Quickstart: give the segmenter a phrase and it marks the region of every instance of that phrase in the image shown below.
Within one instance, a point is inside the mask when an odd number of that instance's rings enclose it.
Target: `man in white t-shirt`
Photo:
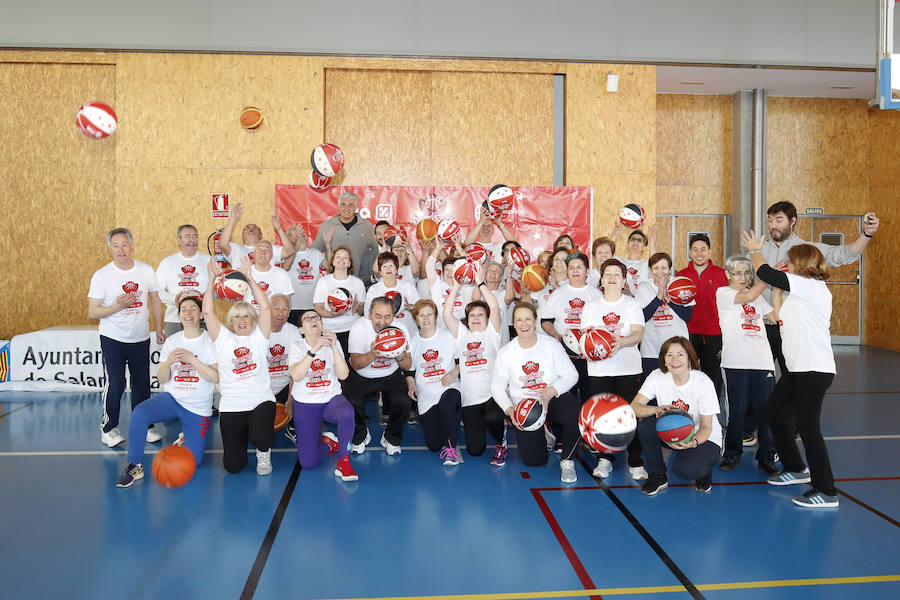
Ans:
[[[206,288],[209,276],[206,266],[211,256],[198,251],[199,236],[196,227],[187,223],[178,227],[177,236],[179,251],[164,258],[157,267],[156,274],[160,299],[165,305],[164,330],[167,337],[183,329],[178,319],[177,304],[183,296],[192,293],[201,295]]]
[[[229,219],[220,237],[219,246],[223,253],[234,268],[238,268],[240,264],[240,256],[247,255],[252,264],[254,260],[254,250],[256,245],[263,240],[263,234],[261,228],[256,223],[248,223],[242,230],[242,245],[231,241],[236,224],[244,210],[241,203],[236,203]],[[273,229],[285,245],[273,245],[270,260],[272,267],[292,260],[294,252],[294,246],[281,226],[280,219],[274,214],[272,218]]]
[[[294,293],[291,299],[291,311],[289,321],[299,327],[299,318],[303,311],[314,307],[313,299],[317,283],[321,275],[320,268],[326,256],[319,250],[308,245],[308,237],[304,228],[300,225],[294,225],[288,229],[287,234],[296,251],[293,259],[289,264],[285,263],[284,267],[288,272]]]
[[[269,298],[272,311],[272,327],[269,338],[269,351],[267,358],[269,369],[270,387],[277,403],[287,406],[292,382],[289,372],[288,352],[290,345],[301,338],[299,329],[295,326],[288,322],[290,312],[290,301],[288,297],[282,294],[274,294]]]
[[[365,401],[381,391],[384,408],[390,413],[381,444],[389,455],[395,455],[401,452],[399,445],[402,441],[403,428],[411,407],[411,400],[407,394],[407,383],[401,371],[408,371],[413,363],[408,351],[395,358],[389,358],[382,355],[375,349],[375,339],[377,334],[388,326],[398,327],[404,333],[408,342],[411,336],[402,323],[395,322],[392,301],[382,296],[370,301],[368,318],[358,319],[351,327],[348,340],[351,371],[346,381],[344,389],[345,395],[353,406],[355,414],[355,427],[351,452],[362,455],[371,439],[366,423]]]
[[[266,240],[262,240],[257,244],[251,269],[251,273],[254,279],[269,299],[276,294],[283,294],[289,298],[293,295],[293,290],[288,273],[283,268],[271,265],[272,243]],[[248,291],[244,300],[251,303],[259,311],[257,303],[253,296],[252,291]]]
[[[103,414],[101,425],[101,442],[112,448],[126,440],[118,430],[121,397],[125,389],[125,369],[127,365],[130,374],[132,410],[150,395],[150,362],[149,355],[150,335],[148,315],[152,311],[157,343],[162,344],[165,340],[163,325],[163,306],[159,297],[156,277],[152,267],[133,258],[134,241],[131,232],[124,228],[116,228],[107,233],[106,239],[112,262],[95,272],[91,279],[88,297],[88,318],[101,321],[98,326],[106,380],[102,394]],[[162,437],[150,427],[146,437],[148,442],[158,442]]]

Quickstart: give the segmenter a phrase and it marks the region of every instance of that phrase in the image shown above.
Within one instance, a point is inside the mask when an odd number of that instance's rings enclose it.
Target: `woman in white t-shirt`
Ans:
[[[504,466],[507,456],[504,413],[491,396],[490,385],[496,357],[501,344],[501,311],[494,294],[485,292],[483,300],[473,301],[465,306],[465,323],[457,318],[452,306],[459,293],[460,284],[456,283],[451,289],[443,311],[443,319],[448,330],[455,339],[460,371],[462,402],[462,418],[468,454],[479,457],[486,448],[487,432],[490,432],[496,443],[491,465]],[[476,287],[483,289],[487,286],[482,280],[483,267],[476,272]]]
[[[244,257],[240,270],[245,276],[258,306],[258,316],[252,304],[243,301],[232,304],[224,323],[220,322],[215,312],[214,282],[221,269],[213,259],[208,264],[210,279],[203,300],[203,315],[215,347],[221,397],[219,403],[219,421],[223,444],[223,464],[229,473],[239,473],[248,463],[248,441],[256,447],[257,475],[267,475],[272,473],[271,450],[274,440],[275,397],[271,390],[267,356],[269,352],[268,340],[271,330],[272,312],[269,300],[252,276],[249,261]]]
[[[402,323],[412,332],[415,328],[415,322],[410,311],[413,304],[420,299],[414,282],[405,281],[398,278],[398,259],[393,253],[387,252],[381,254],[377,257],[376,262],[382,275],[382,279],[368,288],[365,295],[364,316],[368,317],[371,301],[378,297],[385,297],[392,301],[399,297],[399,308],[395,310],[394,319]]]
[[[592,244],[592,251],[593,267],[589,272],[587,276],[587,286],[599,288],[601,275],[600,270],[601,265],[607,260],[614,257],[616,248],[614,240],[608,237],[604,236],[595,239]]]
[[[676,408],[688,412],[694,421],[694,434],[687,442],[666,444],[676,452],[671,467],[680,477],[695,481],[696,490],[705,493],[710,492],[712,468],[721,455],[722,431],[717,416],[720,410],[714,384],[700,369],[696,353],[689,340],[683,337],[673,337],[662,344],[659,359],[659,368],[650,374],[631,403],[638,420],[638,436],[642,443],[646,468],[649,472],[648,480],[642,487],[642,494],[653,495],[668,486],[667,471],[662,452],[662,442],[656,431],[657,418],[670,409]]]
[[[345,246],[340,246],[333,251],[329,264],[330,273],[322,277],[317,283],[313,300],[315,310],[323,319],[323,328],[334,332],[344,352],[345,360],[349,360],[348,349],[349,345],[348,340],[350,328],[364,312],[363,305],[366,296],[364,283],[359,278],[353,275],[353,262],[350,249]],[[330,292],[336,288],[342,288],[346,290],[352,299],[350,306],[347,310],[340,312],[333,311],[327,307],[327,299]]]
[[[340,382],[347,378],[350,370],[335,333],[323,329],[322,318],[313,310],[304,310],[300,316],[300,331],[302,338],[292,343],[289,349],[290,374],[293,381],[291,396],[292,415],[297,438],[298,461],[303,469],[313,469],[324,455],[339,454],[334,475],[345,481],[355,481],[359,478],[349,462],[349,448],[353,436],[355,424],[353,407],[342,393]],[[324,422],[337,424],[337,436],[330,432],[320,435]]]
[[[457,442],[461,408],[461,398],[459,380],[459,369],[455,360],[456,351],[455,340],[448,330],[437,328],[437,307],[431,300],[418,300],[411,309],[412,315],[418,326],[418,332],[413,335],[409,343],[412,360],[411,370],[415,376],[406,376],[409,397],[418,404],[419,418],[425,437],[427,447],[433,452],[439,452],[444,466],[454,466],[459,464]]]
[[[650,270],[650,279],[639,284],[636,298],[643,310],[645,325],[640,347],[643,376],[646,376],[657,367],[659,352],[663,342],[674,336],[689,337],[687,323],[691,318],[695,301],[686,306],[670,302],[667,294],[672,264],[671,258],[667,253],[661,252],[652,255],[648,262]]]
[[[549,262],[549,268],[550,280],[548,283],[553,289],[557,289],[568,281],[568,273],[566,260],[572,253],[565,248],[554,250]]]
[[[398,259],[397,279],[410,283],[413,287],[417,287],[417,276],[419,272],[419,262],[407,241],[401,239],[392,247],[391,251]]]
[[[769,267],[761,253],[763,238],[755,239],[752,232],[742,234],[742,243],[750,253],[757,278],[778,289],[788,293],[779,307],[779,300],[773,293],[773,301],[781,324],[782,346],[787,369],[776,384],[766,406],[766,414],[784,470],[767,478],[771,485],[810,483],[811,488],[791,501],[804,508],[837,507],[839,503],[827,449],[820,427],[820,414],[825,393],[833,381],[836,371],[830,335],[832,296],[825,282],[828,277],[826,262],[820,250],[808,243],[792,247],[788,252],[787,274]],[[794,420],[804,446],[809,468],[804,467],[792,427]]]
[[[577,477],[572,456],[579,440],[578,419],[581,403],[570,391],[578,381],[578,373],[559,342],[548,336],[537,334],[537,316],[534,307],[527,303],[517,303],[513,309],[513,322],[518,336],[498,351],[491,381],[491,396],[511,420],[517,403],[527,398],[539,399],[546,412],[546,423],[550,424],[558,439],[562,439],[561,478],[562,483],[576,483]],[[520,456],[525,465],[536,466],[546,464],[549,456],[543,427],[534,431],[524,431],[516,425],[514,431]]]
[[[202,304],[199,296],[185,296],[178,303],[178,317],[183,329],[167,338],[161,350],[158,376],[164,391],[140,403],[133,411],[129,428],[129,439],[140,441],[128,445],[128,464],[116,483],[117,487],[129,487],[137,480],[143,478],[144,434],[149,424],[180,420],[183,431],[183,443],[194,455],[196,467],[200,465],[203,459],[212,408],[214,387],[219,378],[213,344],[208,334],[200,328]]]
[[[754,284],[752,263],[746,256],[738,254],[727,258],[724,266],[730,285],[716,289],[716,303],[722,338],[721,366],[724,371],[728,405],[728,416],[723,459],[719,468],[726,471],[733,470],[742,460],[744,431],[757,431],[758,446],[756,456],[759,468],[771,475],[779,473],[774,461],[774,445],[767,421],[763,418],[765,404],[775,386],[774,362],[763,320],[778,321],[773,308],[761,295],[766,286],[765,282],[759,281]]]

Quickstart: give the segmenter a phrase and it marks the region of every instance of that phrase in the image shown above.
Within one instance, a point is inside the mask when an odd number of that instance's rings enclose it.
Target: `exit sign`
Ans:
[[[824,208],[818,207],[807,207],[805,210],[805,214],[808,215],[823,215],[824,213]]]

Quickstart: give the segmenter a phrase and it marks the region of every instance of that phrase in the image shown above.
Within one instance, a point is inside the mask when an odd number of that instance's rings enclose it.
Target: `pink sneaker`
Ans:
[[[335,468],[334,475],[341,478],[344,481],[358,481],[358,476],[350,464],[349,457],[345,456],[338,461]]]
[[[328,455],[332,455],[339,450],[339,445],[338,440],[334,433],[330,432],[323,433],[321,438],[321,442],[325,444],[329,447]]]
[[[507,455],[508,451],[506,447],[498,444],[495,448],[494,454],[491,460],[491,465],[496,466],[504,466],[507,459]]]
[[[440,452],[440,457],[443,461],[443,466],[455,466],[459,464],[459,460],[458,455],[456,449],[451,446],[447,446]]]

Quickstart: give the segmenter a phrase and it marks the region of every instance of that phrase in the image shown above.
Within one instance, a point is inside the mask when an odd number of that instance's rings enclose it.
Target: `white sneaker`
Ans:
[[[361,444],[351,444],[351,453],[358,454],[360,455],[364,453],[368,444],[371,442],[371,436],[369,431],[367,430],[366,436],[364,440]]]
[[[271,451],[263,452],[257,449],[256,453],[257,459],[257,466],[256,470],[258,475],[262,476],[272,474]]]
[[[636,481],[644,480],[648,480],[648,473],[642,465],[637,467],[629,467],[629,472],[632,478]]]
[[[561,471],[561,481],[564,483],[573,483],[577,482],[577,476],[573,460],[568,460],[564,459],[560,461]]]
[[[381,446],[385,448],[386,453],[390,456],[399,455],[402,451],[400,447],[391,443],[387,441],[383,434],[380,442]]]
[[[595,477],[603,478],[607,478],[611,473],[613,469],[613,465],[611,461],[605,458],[600,458],[597,465],[591,474]]]
[[[162,436],[154,429],[148,429],[146,436],[146,442],[151,443],[158,442],[162,440]]]
[[[180,446],[184,445],[184,433],[180,432],[178,436],[175,440],[172,445],[176,446]]]
[[[125,439],[116,427],[108,432],[103,432],[101,427],[101,442],[111,448],[116,446],[126,441],[126,437]]]

